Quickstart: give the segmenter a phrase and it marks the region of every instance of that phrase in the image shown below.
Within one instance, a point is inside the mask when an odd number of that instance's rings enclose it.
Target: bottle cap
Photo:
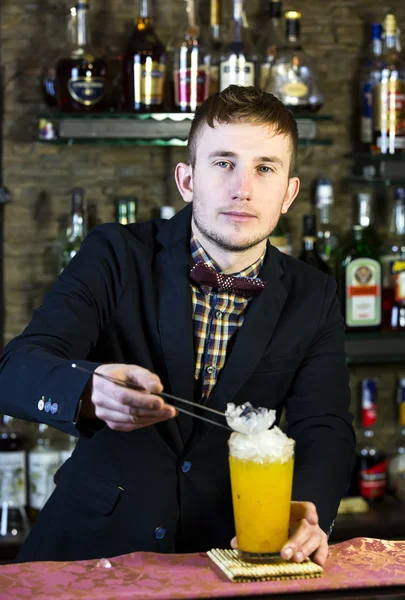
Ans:
[[[373,23],[372,26],[372,40],[379,40],[382,38],[383,28],[381,24],[379,23]]]
[[[405,201],[405,188],[401,187],[397,187],[395,190],[395,200],[400,200]]]
[[[391,14],[387,14],[384,20],[384,28],[385,32],[389,35],[396,35],[397,29],[397,21],[395,15]]]

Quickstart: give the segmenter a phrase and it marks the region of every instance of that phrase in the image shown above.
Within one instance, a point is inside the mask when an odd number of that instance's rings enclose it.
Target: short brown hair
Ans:
[[[273,95],[252,86],[245,86],[231,85],[223,91],[209,96],[197,110],[191,126],[188,141],[188,162],[194,169],[196,161],[197,140],[203,126],[207,123],[210,127],[215,128],[215,122],[222,123],[250,123],[254,125],[266,125],[273,128],[277,134],[285,134],[291,138],[291,159],[289,172],[291,176],[295,168],[298,143],[298,133],[297,124],[290,110]]]

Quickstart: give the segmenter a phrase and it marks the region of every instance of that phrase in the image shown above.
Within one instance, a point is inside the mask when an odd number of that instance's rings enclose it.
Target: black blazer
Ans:
[[[234,531],[227,457],[228,432],[183,415],[164,423],[128,433],[114,432],[100,422],[98,432],[74,425],[79,399],[90,376],[71,368],[72,360],[94,370],[99,364],[111,362],[137,364],[159,374],[166,391],[189,400],[194,394],[194,361],[192,307],[188,275],[191,260],[189,251],[191,209],[189,205],[169,221],[157,220],[126,226],[113,223],[99,226],[90,233],[77,256],[67,266],[23,333],[8,344],[0,360],[0,411],[25,420],[43,422],[63,431],[80,435],[76,450],[55,476],[56,489],[45,506],[19,555],[18,560],[71,560],[113,556],[133,551],[178,552],[205,551],[213,547],[228,547]],[[355,441],[349,411],[349,380],[344,353],[344,329],[333,279],[301,262],[284,255],[269,245],[260,277],[268,283],[263,292],[253,300],[208,404],[223,411],[229,401],[277,409],[278,418],[285,406],[289,435],[297,441],[293,498],[315,502],[323,529],[327,532],[336,514],[339,501],[349,480],[355,458]],[[44,396],[59,407],[55,414],[38,409],[38,401]]]

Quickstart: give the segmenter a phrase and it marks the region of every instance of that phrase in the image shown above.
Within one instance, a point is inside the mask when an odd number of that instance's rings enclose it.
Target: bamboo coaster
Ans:
[[[243,561],[239,558],[237,550],[229,549],[225,550],[217,549],[212,549],[206,553],[210,558],[231,581],[236,582],[264,581],[277,580],[288,580],[306,578],[315,578],[319,577],[324,573],[323,568],[307,558],[303,563],[298,563],[287,561],[283,561],[278,563],[256,564],[248,563]]]

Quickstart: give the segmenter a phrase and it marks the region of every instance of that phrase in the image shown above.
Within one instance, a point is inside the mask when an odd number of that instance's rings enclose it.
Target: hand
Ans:
[[[284,546],[281,551],[281,556],[286,560],[292,559],[295,562],[302,562],[313,553],[312,560],[323,567],[328,556],[328,542],[326,533],[319,526],[318,522],[318,517],[315,505],[310,502],[304,502],[292,501],[290,515],[290,537]],[[237,548],[237,539],[235,536],[231,542],[231,548]]]
[[[163,388],[159,377],[146,369],[135,365],[117,364],[105,364],[98,367],[95,371],[122,380],[132,382],[144,388],[147,391],[138,391],[123,387],[100,377],[94,376],[89,381],[83,401],[80,416],[101,419],[113,430],[127,432],[164,421],[177,415],[176,409],[172,406],[168,405],[159,397],[152,394],[161,392]]]

